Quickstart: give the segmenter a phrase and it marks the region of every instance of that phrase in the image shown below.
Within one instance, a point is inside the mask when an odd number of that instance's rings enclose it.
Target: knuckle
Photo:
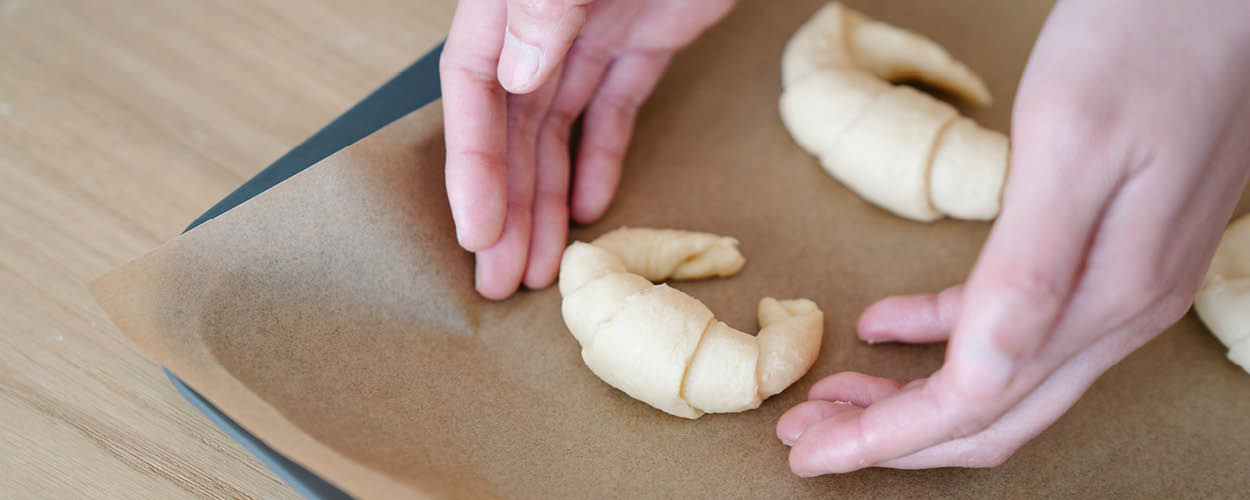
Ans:
[[[1126,141],[1127,130],[1138,124],[1128,123],[1119,99],[1111,99],[1094,91],[1082,90],[1051,90],[1024,97],[1014,115],[1012,127],[1014,138],[1013,143],[1023,148],[1044,148],[1036,152],[1055,160],[1048,163],[1048,168],[1058,168],[1070,171],[1091,170],[1090,164],[1109,162],[1124,171],[1127,167],[1122,161],[1131,146],[1131,141]],[[1055,151],[1064,153],[1056,158]]]
[[[458,74],[467,79],[474,85],[492,87],[498,86],[496,72],[496,61],[490,57],[468,51],[445,49],[440,56],[439,63],[440,73],[444,75],[453,74]]]
[[[571,122],[561,122],[558,120],[548,120],[540,126],[540,134],[550,134],[549,137],[554,139],[560,146],[563,151],[560,151],[555,154],[569,155],[569,144],[571,140],[572,130]],[[563,156],[563,162],[568,162],[568,156]]]
[[[508,97],[509,114],[516,114],[536,123],[548,114],[548,110],[550,106],[550,99],[545,96],[538,93],[533,93],[529,94],[515,94]]]
[[[569,60],[576,58],[585,62],[589,67],[606,68],[617,55],[617,49],[613,49],[599,41],[578,36],[570,47],[569,52]]]
[[[617,92],[605,94],[601,97],[603,106],[612,111],[620,118],[625,119],[631,119],[636,115],[638,108],[642,105],[642,100],[638,97],[631,95]]]
[[[537,189],[534,196],[534,205],[546,205],[552,207],[563,207],[567,205],[567,194],[565,190],[561,189],[552,190],[548,189]]]
[[[979,434],[990,426],[998,414],[970,406],[968,402],[959,395],[955,396],[960,398],[958,403],[952,403],[959,408],[951,418],[950,433],[948,439],[956,439],[965,438]]]
[[[579,162],[589,162],[599,164],[601,167],[607,165],[615,166],[620,164],[624,159],[626,152],[625,146],[620,144],[596,143],[586,145],[586,149],[579,153]]]
[[[519,194],[516,196],[509,196],[507,204],[509,214],[528,214],[532,212],[534,195],[532,193],[526,194],[517,193]]]
[[[526,16],[535,20],[552,21],[560,18],[567,9],[566,1],[562,0],[514,0],[509,3],[510,11],[513,7]]]
[[[985,429],[989,423],[986,419],[972,418],[968,418],[958,422],[952,427],[951,438],[956,439],[963,438],[975,435]]]
[[[538,121],[536,114],[536,110],[529,104],[520,103],[516,105],[510,105],[508,113],[506,118],[507,128],[512,131],[520,137],[530,140],[537,135]]]
[[[1041,308],[1047,310],[1054,310],[1059,308],[1068,295],[1068,287],[1056,280],[1051,273],[1034,266],[1026,266],[1011,272],[1007,273],[1000,278],[997,284],[997,291],[1001,297],[1013,303],[1025,307]]]
[[[481,169],[502,166],[506,164],[506,157],[504,152],[500,151],[493,151],[471,147],[464,147],[451,152],[454,156],[459,157],[466,165]]]
[[[551,127],[567,142],[567,138],[569,133],[569,129],[578,116],[578,112],[565,106],[556,106],[548,110],[546,121],[548,122],[546,126]]]
[[[936,390],[929,393],[943,416],[942,421],[949,430],[948,440],[958,439],[976,435],[983,431],[997,418],[999,414],[970,399],[958,390]]]
[[[1046,136],[1051,139],[1063,139],[1083,143],[1093,143],[1111,131],[1110,125],[1116,122],[1119,112],[1114,100],[1084,88],[1053,88],[1040,92],[1031,92],[1021,97],[1017,115],[1021,126],[1020,130],[1025,133]]]

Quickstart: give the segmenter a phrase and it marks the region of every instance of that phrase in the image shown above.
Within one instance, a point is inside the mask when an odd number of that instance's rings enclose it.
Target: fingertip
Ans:
[[[522,282],[526,288],[533,290],[538,290],[546,288],[552,285],[557,278],[559,266],[559,254],[554,258],[547,257],[545,254],[540,256],[532,256],[530,261],[526,268],[525,275]]]
[[[887,378],[877,377],[855,372],[842,372],[824,378],[816,382],[809,390],[808,397],[813,400],[835,401],[846,402],[861,408],[868,407],[877,401],[893,394],[899,390],[901,386],[899,382]]]
[[[481,296],[490,300],[498,301],[506,299],[516,292],[519,287],[519,280],[509,279],[506,272],[502,273],[497,263],[493,261],[492,256],[479,254],[477,260],[475,274],[475,288]]]
[[[857,334],[860,339],[870,343],[893,341],[912,343],[923,343],[943,341],[949,337],[961,303],[962,286],[955,286],[936,294],[903,295],[888,297],[868,306],[857,320]]]
[[[562,234],[557,241],[544,239],[541,243],[536,241],[531,250],[530,259],[526,267],[525,274],[522,281],[524,286],[532,290],[538,290],[546,288],[554,283],[558,275],[560,260],[562,254],[564,238]],[[552,238],[548,235],[535,234],[534,238]]]
[[[474,223],[456,224],[456,234],[459,245],[466,250],[472,252],[477,252],[491,247],[499,240],[499,229],[492,234],[489,228],[484,228]]]
[[[455,226],[457,240],[461,247],[471,252],[479,252],[490,248],[496,245],[502,237],[503,227],[502,217],[494,217],[494,211],[487,207],[477,207],[477,210],[462,210],[460,217],[452,217],[456,222]]]
[[[792,446],[788,456],[790,469],[792,473],[801,478],[807,478],[816,477],[826,473],[808,463],[812,460],[809,458],[810,454],[802,452],[796,447]]]
[[[851,408],[850,403],[815,400],[804,402],[790,409],[779,418],[776,430],[777,437],[785,446],[792,446],[809,427],[817,422],[834,416]]]
[[[554,274],[548,275],[531,275],[528,271],[524,280],[523,279],[523,284],[527,289],[534,290],[541,290],[551,286],[554,282],[555,278]]]
[[[592,203],[584,201],[584,197],[579,197],[575,196],[570,208],[571,217],[576,223],[585,225],[593,223],[601,218],[606,211],[607,203]]]
[[[521,283],[525,265],[528,258],[528,250],[530,234],[530,221],[527,214],[517,210],[515,219],[509,221],[504,233],[496,244],[475,254],[475,288],[483,297],[493,300],[504,300],[517,291]]]
[[[451,158],[446,169],[446,188],[458,244],[470,252],[483,251],[496,245],[503,236],[506,213],[506,183],[499,168],[494,165],[487,165],[485,160],[476,163],[469,160]]]
[[[889,335],[890,331],[888,317],[889,307],[888,298],[874,303],[864,310],[859,317],[856,324],[857,336],[864,341],[871,344],[886,342],[893,340]]]
[[[812,477],[833,473],[844,473],[871,466],[867,461],[849,457],[857,443],[852,431],[846,428],[862,415],[863,410],[850,406],[850,410],[839,413],[836,417],[823,420],[811,424],[799,437],[790,450],[789,463],[792,472],[801,477]]]
[[[585,159],[579,158],[573,188],[570,205],[571,218],[579,224],[589,224],[598,220],[606,213],[611,201],[619,180],[620,165],[600,167],[587,167]]]
[[[482,297],[494,301],[504,301],[517,291],[519,287],[506,287],[488,284],[484,284],[482,281],[478,281],[476,289]]]

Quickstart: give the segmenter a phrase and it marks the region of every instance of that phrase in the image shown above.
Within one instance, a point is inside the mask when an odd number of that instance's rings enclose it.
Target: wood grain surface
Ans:
[[[439,41],[445,35],[454,0],[247,0],[170,2],[157,0],[0,0],[0,498],[291,498],[297,496],[245,450],[212,425],[176,393],[160,370],[111,325],[86,291],[85,282],[177,235],[189,222],[238,185],[325,124]]]

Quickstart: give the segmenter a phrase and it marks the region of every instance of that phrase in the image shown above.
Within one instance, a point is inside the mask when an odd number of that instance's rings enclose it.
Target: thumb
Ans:
[[[528,93],[539,87],[560,63],[586,20],[586,6],[591,0],[507,0],[507,28],[497,70],[497,77],[501,85],[511,93]]]
[[[948,347],[948,364],[963,394],[976,398],[996,396],[1007,388],[1019,368],[1041,355],[1077,287],[1102,220],[1122,185],[1121,162],[1116,159],[1125,148],[1106,136],[1112,128],[1086,116],[1074,105],[1021,93],[1014,110],[1011,167],[1000,214],[964,288],[962,304]],[[1035,386],[1039,381],[1021,381]]]

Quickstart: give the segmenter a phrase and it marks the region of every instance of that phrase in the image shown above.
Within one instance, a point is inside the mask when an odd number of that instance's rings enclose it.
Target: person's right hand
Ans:
[[[485,298],[508,298],[523,283],[530,288],[544,288],[554,281],[565,242],[570,214],[579,223],[592,222],[604,213],[614,193],[637,110],[656,84],[674,51],[687,44],[731,9],[733,0],[703,0],[692,2],[653,0],[462,0],[458,5],[440,63],[446,139],[446,185],[459,243],[476,255],[476,288]],[[570,191],[570,126],[584,110],[585,116]]]
[[[869,307],[859,319],[859,335],[864,341],[947,342],[945,364],[931,376],[906,383],[853,372],[836,373],[812,386],[808,401],[792,408],[777,423],[778,438],[791,445],[791,471],[806,476],[872,468],[995,467],[1059,419],[1103,373],[1176,322],[1188,310],[1250,174],[1250,32],[1244,26],[1250,7],[1245,0],[1207,0],[1198,8],[1172,0],[1062,0],[1057,4],[1036,43],[1017,92],[1012,119],[1011,161],[1000,213],[966,284],[935,294],[890,297]]]

